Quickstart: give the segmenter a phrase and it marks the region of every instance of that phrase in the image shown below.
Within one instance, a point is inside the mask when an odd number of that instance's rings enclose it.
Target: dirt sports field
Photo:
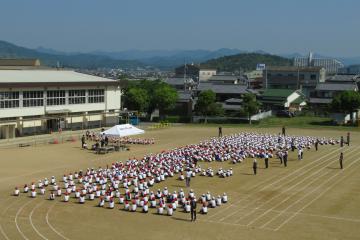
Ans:
[[[129,152],[112,153],[99,156],[85,150],[80,150],[79,142],[63,144],[0,150],[0,239],[158,239],[293,239],[360,239],[360,134],[352,131],[352,143],[350,147],[345,147],[345,170],[339,170],[339,159],[340,146],[320,146],[319,152],[305,150],[303,162],[296,160],[296,153],[291,153],[287,168],[282,167],[277,159],[270,159],[270,169],[264,169],[263,161],[259,160],[260,169],[257,176],[252,175],[252,160],[248,159],[245,163],[232,165],[228,162],[222,163],[200,163],[203,168],[210,165],[216,170],[221,166],[227,169],[233,166],[234,176],[223,179],[197,176],[190,182],[197,196],[210,190],[213,194],[228,193],[229,203],[213,209],[209,208],[208,215],[198,215],[198,222],[191,222],[189,214],[176,211],[172,217],[155,215],[155,210],[150,209],[148,214],[121,211],[122,205],[116,204],[115,209],[97,208],[98,201],[88,201],[82,206],[73,199],[68,203],[61,202],[60,197],[53,201],[46,200],[49,194],[32,199],[23,194],[18,197],[11,196],[15,186],[22,187],[26,183],[36,182],[41,179],[55,175],[59,181],[63,174],[90,167],[105,166],[117,160],[125,160],[130,157],[141,157],[146,153],[155,152],[201,141],[217,134],[217,127],[196,127],[190,126],[148,131],[143,137],[154,137],[157,142],[151,146],[132,146]],[[333,137],[345,136],[347,132],[324,130],[287,129],[287,134]],[[172,191],[185,187],[183,182],[176,180],[177,176],[160,184],[156,184],[153,190],[166,186]],[[235,129],[223,128],[224,134],[246,131],[254,131],[278,133],[281,129],[265,129],[249,130],[242,128]]]

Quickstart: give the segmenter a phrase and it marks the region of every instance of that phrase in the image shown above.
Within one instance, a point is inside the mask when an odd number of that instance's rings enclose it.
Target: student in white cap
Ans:
[[[19,196],[20,192],[20,191],[17,186],[16,188],[15,186],[14,193],[13,195],[15,196]]]
[[[37,193],[35,189],[32,189],[31,192],[31,197],[34,198],[36,197]]]
[[[226,193],[223,193],[222,200],[223,203],[227,203],[228,202],[228,198]]]
[[[100,207],[104,207],[105,203],[105,199],[104,201],[103,197],[100,197],[100,198],[98,206]]]
[[[113,199],[111,196],[109,203],[109,208],[112,209],[116,206],[113,204],[115,204]]]

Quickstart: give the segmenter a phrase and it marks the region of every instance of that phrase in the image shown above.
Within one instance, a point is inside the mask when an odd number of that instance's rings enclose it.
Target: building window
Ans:
[[[104,90],[102,89],[92,89],[88,90],[88,102],[91,103],[103,103],[104,101]]]
[[[43,106],[44,104],[43,91],[24,91],[23,94],[23,107],[32,107]]]
[[[316,80],[316,75],[315,74],[311,74],[310,77],[311,80]]]
[[[299,77],[300,80],[304,80],[305,79],[305,75],[304,74],[300,74]]]
[[[18,108],[19,106],[19,92],[0,92],[0,107],[1,109],[8,108]]]
[[[85,104],[86,102],[86,91],[84,90],[69,90],[69,104]]]
[[[54,91],[47,91],[47,104],[48,106],[61,105],[65,105],[66,103],[66,99],[65,90],[56,90]]]

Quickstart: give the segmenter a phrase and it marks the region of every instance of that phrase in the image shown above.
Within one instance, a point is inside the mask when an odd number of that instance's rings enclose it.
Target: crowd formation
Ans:
[[[72,194],[81,203],[99,198],[99,206],[103,207],[107,201],[110,208],[114,208],[115,200],[124,205],[124,210],[135,211],[140,206],[144,212],[148,212],[148,207],[158,207],[158,213],[162,213],[165,208],[169,216],[179,206],[189,211],[190,202],[195,200],[195,193],[191,190],[186,196],[183,190],[171,193],[166,188],[161,191],[153,192],[149,190],[154,184],[164,181],[178,173],[181,180],[186,178],[188,187],[191,179],[198,175],[227,177],[233,174],[232,169],[220,169],[216,172],[210,168],[202,169],[198,164],[199,160],[208,162],[217,161],[231,161],[235,163],[243,162],[247,158],[262,158],[267,159],[276,156],[280,158],[289,151],[309,149],[315,145],[336,144],[337,140],[304,136],[292,136],[250,133],[240,133],[232,135],[203,141],[196,145],[192,145],[161,152],[157,154],[149,154],[140,159],[133,158],[123,162],[119,161],[105,168],[90,168],[85,171],[80,170],[76,172],[63,175],[61,186],[54,176],[49,179],[40,179],[37,184],[25,185],[23,189],[24,194],[30,192],[30,197],[36,197],[37,192],[45,196],[46,189],[50,190],[49,200],[53,200],[61,196],[66,203]],[[198,200],[202,205],[201,212],[206,214],[208,206],[215,207],[227,202],[227,196],[212,196],[208,193],[201,196]],[[15,188],[14,195],[18,196],[20,192],[19,188]]]

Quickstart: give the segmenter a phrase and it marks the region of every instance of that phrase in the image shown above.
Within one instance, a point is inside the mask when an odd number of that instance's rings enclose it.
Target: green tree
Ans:
[[[242,99],[243,99],[242,110],[247,116],[250,124],[251,124],[251,116],[259,111],[260,105],[258,101],[256,99],[256,95],[249,93],[246,94],[245,93]]]
[[[334,97],[332,102],[331,105],[331,109],[336,112],[338,112],[346,114],[350,114],[351,118],[351,122],[353,123],[353,117],[352,113],[357,112],[357,111],[360,107],[360,94],[359,92],[351,91],[344,91]]]
[[[217,103],[216,102],[216,94],[211,90],[205,90],[207,91],[202,91],[199,95],[195,108],[196,112],[204,116],[205,118],[205,123],[207,123],[207,117],[210,116],[218,116],[223,115],[223,109],[221,104]]]
[[[176,103],[178,99],[178,94],[176,90],[169,85],[167,84],[159,84],[154,91],[153,100],[155,101],[156,105],[159,110],[160,118],[164,119],[165,112],[174,108]]]
[[[136,87],[132,87],[127,91],[126,98],[126,104],[129,109],[133,110],[137,110],[142,112],[147,111],[147,109],[149,105],[149,97],[147,91],[144,89]]]

